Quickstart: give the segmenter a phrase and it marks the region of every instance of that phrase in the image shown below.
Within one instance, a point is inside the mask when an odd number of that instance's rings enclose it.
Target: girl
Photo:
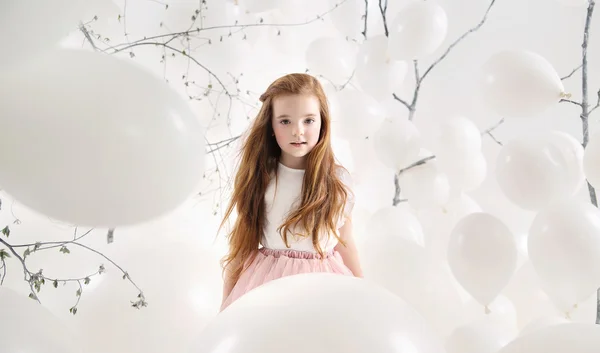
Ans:
[[[229,252],[222,262],[225,277],[221,310],[247,292],[271,280],[294,274],[312,272],[326,272],[363,277],[352,235],[351,211],[354,203],[349,184],[349,173],[335,162],[330,140],[331,136],[331,121],[326,96],[318,80],[308,74],[289,74],[274,81],[260,98],[263,104],[242,147],[240,166],[235,178],[231,202],[226,211],[222,226],[235,209],[238,214],[232,230],[228,235]]]

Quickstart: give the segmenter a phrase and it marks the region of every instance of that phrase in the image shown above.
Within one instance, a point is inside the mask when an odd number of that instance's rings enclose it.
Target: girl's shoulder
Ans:
[[[346,185],[346,187],[351,188],[353,187],[353,181],[352,177],[350,173],[347,169],[340,165],[337,165],[335,170],[336,174],[336,175],[340,180],[340,181]]]

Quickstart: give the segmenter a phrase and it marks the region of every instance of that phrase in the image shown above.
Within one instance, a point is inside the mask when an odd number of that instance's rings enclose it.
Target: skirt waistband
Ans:
[[[258,250],[265,256],[272,256],[276,258],[283,256],[291,258],[306,259],[321,259],[321,254],[314,252],[289,249],[272,249],[264,247]],[[329,258],[335,256],[335,250],[331,250],[324,253],[324,258]]]

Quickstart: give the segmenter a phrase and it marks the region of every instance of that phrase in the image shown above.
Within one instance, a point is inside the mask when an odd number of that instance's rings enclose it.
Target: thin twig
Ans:
[[[382,17],[385,35],[387,37],[389,37],[389,32],[387,22],[387,14],[388,0],[379,0],[379,7]]]
[[[574,104],[581,107],[582,105],[582,103],[581,103],[567,99],[562,99],[558,102],[561,103],[565,102],[569,103]]]
[[[491,137],[498,145],[503,146],[502,142],[497,139],[492,133],[497,128],[504,123],[505,119],[503,117],[501,120],[491,127],[481,132],[481,135],[487,135]]]
[[[97,51],[99,50],[95,44],[92,38],[84,24],[80,22],[79,28],[84,35],[87,40],[91,45],[94,50]]]
[[[367,37],[367,32],[368,14],[368,0],[364,0],[365,2],[365,14],[363,15],[364,23],[364,29],[362,33],[366,41]]]
[[[30,279],[32,279],[30,277],[32,272],[28,269],[26,264],[24,258],[19,255],[12,246],[1,238],[0,239],[0,243],[4,244],[11,252],[21,263],[23,268],[24,276],[24,280],[29,283],[31,293],[36,301],[41,304],[41,302],[35,293],[35,291],[33,283]]]
[[[572,70],[572,72],[566,76],[562,77],[561,80],[565,80],[569,78],[575,73],[582,68],[582,65],[579,65],[579,66]]]
[[[451,51],[453,49],[470,34],[480,29],[487,20],[489,13],[497,0],[492,0],[486,11],[481,21],[474,27],[470,29],[453,42],[441,56],[429,66],[422,76],[419,76],[418,71],[418,62],[415,60],[414,62],[416,85],[413,95],[413,99],[410,105],[404,100],[400,98],[394,93],[393,97],[407,107],[409,111],[409,120],[413,119],[416,110],[416,106],[418,99],[419,90],[423,81],[429,74],[440,62],[446,58]]]
[[[422,80],[429,74],[434,67],[440,63],[440,61],[444,59],[456,45],[466,38],[470,34],[480,29],[487,20],[488,15],[491,9],[494,5],[496,0],[492,0],[486,11],[482,20],[474,27],[469,30],[465,33],[449,46],[445,53],[438,59],[426,70],[421,79]]]

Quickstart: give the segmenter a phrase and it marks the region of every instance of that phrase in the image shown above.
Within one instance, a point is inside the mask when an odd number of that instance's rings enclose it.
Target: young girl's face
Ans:
[[[319,140],[321,126],[320,105],[316,96],[312,95],[287,95],[274,98],[273,103],[273,110],[272,125],[276,140],[282,151],[280,162],[285,165],[291,168],[301,169],[305,168],[306,155],[312,150]]]

